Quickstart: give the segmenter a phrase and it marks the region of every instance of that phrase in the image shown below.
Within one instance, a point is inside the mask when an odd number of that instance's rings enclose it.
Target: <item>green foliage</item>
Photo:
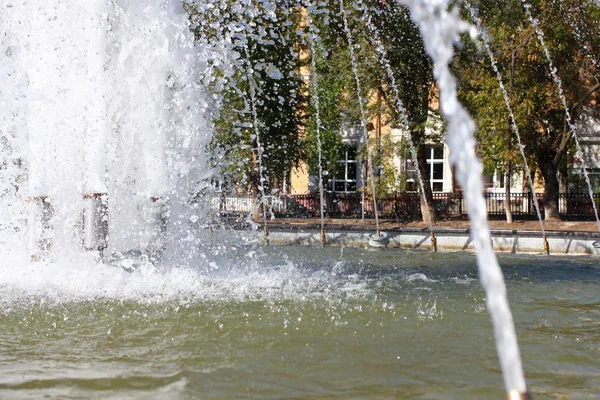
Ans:
[[[376,16],[372,19],[381,33],[381,38],[393,71],[396,84],[398,88],[402,102],[407,112],[408,120],[415,145],[420,146],[427,140],[424,130],[431,104],[434,98],[432,94],[434,85],[431,62],[425,51],[420,33],[410,17],[409,11],[397,2],[388,2],[370,1],[371,12]],[[398,118],[389,82],[381,70],[372,80],[383,96],[394,119]]]
[[[318,77],[324,169],[331,170],[335,161],[341,157],[342,146],[339,136],[341,124],[358,127],[362,125],[359,100],[353,68],[356,67],[365,104],[366,120],[371,121],[378,115],[382,125],[399,126],[397,113],[391,83],[376,51],[376,44],[364,18],[364,6],[374,15],[373,22],[381,37],[386,56],[390,61],[401,100],[407,111],[412,137],[418,147],[432,138],[426,138],[426,127],[433,85],[431,62],[425,53],[418,29],[411,20],[407,9],[395,2],[381,2],[372,0],[357,3],[345,1],[348,25],[351,32],[357,64],[353,67],[349,50],[349,45],[338,0],[330,0],[314,10],[313,23],[320,34],[315,53]],[[307,138],[305,142],[311,174],[316,175],[317,162],[316,147],[316,124],[313,105],[311,103],[307,128]],[[380,187],[392,190],[405,186],[405,182],[392,184],[391,177],[395,176],[402,180],[401,175],[388,173],[385,177],[391,181],[382,183]],[[377,162],[390,166],[386,171],[392,171],[393,152],[386,152],[385,159]],[[363,148],[361,160],[366,164],[366,153]],[[380,143],[377,147],[391,148]],[[385,153],[380,153],[378,157],[383,157]]]
[[[557,87],[551,76],[549,64],[531,23],[525,13],[520,0],[486,0],[478,2],[480,16],[483,26],[493,41],[491,45],[506,87],[529,162],[534,162],[544,175],[549,167],[559,168],[560,164],[572,160],[573,150],[565,120],[565,110],[558,94]],[[539,20],[544,39],[560,77],[568,106],[575,122],[586,106],[595,108],[595,94],[586,97],[597,83],[597,67],[600,45],[598,8],[587,1],[579,0],[549,1],[530,1],[532,15]],[[459,94],[468,107],[477,124],[480,145],[479,150],[488,171],[503,167],[510,161],[514,165],[522,162],[512,138],[513,148],[507,147],[507,136],[512,134],[509,124],[509,118],[495,74],[484,51],[467,42],[456,60],[455,67],[461,82]]]
[[[307,58],[314,57],[316,71],[310,71],[311,82],[309,95],[310,99],[308,119],[307,121],[305,146],[310,175],[318,176],[317,128],[316,107],[316,97],[318,93],[319,107],[320,131],[322,150],[322,164],[323,170],[333,173],[336,161],[343,157],[344,146],[341,141],[340,131],[343,123],[358,123],[359,106],[357,101],[352,102],[347,98],[356,92],[356,88],[350,58],[341,20],[334,10],[338,1],[330,1],[310,10],[311,33],[308,26],[305,30],[306,36],[304,47],[307,51]],[[308,34],[312,35],[315,54],[310,54],[311,48],[308,39]],[[315,77],[318,83],[315,93],[314,81]]]
[[[320,135],[322,152],[322,170],[333,172],[335,161],[341,159],[343,148],[341,140],[340,131],[344,116],[344,103],[343,98],[350,76],[346,73],[348,68],[339,74],[338,67],[341,66],[340,53],[331,51],[335,41],[335,36],[330,34],[329,27],[323,20],[313,16],[313,23],[322,34],[322,39],[315,38],[315,55],[316,75],[318,83],[317,87],[319,100]],[[310,99],[306,130],[306,138],[304,143],[310,175],[318,176],[317,126],[315,88],[311,83],[309,93]],[[309,79],[314,79],[314,72],[310,71]],[[310,50],[308,43],[304,47]]]
[[[266,189],[280,187],[289,176],[292,169],[303,156],[300,131],[305,113],[305,86],[299,73],[302,64],[298,52],[300,16],[298,7],[286,0],[252,3],[250,8],[232,0],[228,0],[189,7],[198,40],[206,43],[231,42],[234,68],[230,70],[228,65],[215,67],[223,77],[217,89],[221,96],[221,108],[213,122],[216,132],[210,145],[210,150],[213,155],[212,164],[220,169],[223,180],[231,186],[251,188],[256,191],[260,181],[258,164],[259,160],[258,142],[262,145],[261,157]],[[251,101],[254,93],[255,102]],[[258,131],[257,138],[255,124]]]
[[[402,155],[407,154],[406,142],[393,142],[390,136],[384,136],[378,144],[374,139],[368,144],[374,148],[373,163],[373,168],[383,167],[379,176],[374,178],[375,183],[376,195],[379,197],[386,197],[397,193],[407,191],[407,177],[405,172],[398,169],[394,163],[394,158]],[[367,193],[372,194],[371,188],[369,187]]]
[[[432,87],[431,64],[425,53],[418,29],[414,26],[406,9],[395,2],[382,2],[371,0],[355,3],[346,1],[347,20],[351,31],[357,65],[352,64],[339,0],[320,1],[308,9],[300,2],[283,0],[253,1],[246,5],[233,0],[211,0],[186,4],[198,40],[206,44],[232,43],[232,66],[213,63],[213,75],[218,76],[212,83],[214,91],[220,95],[221,106],[213,121],[215,134],[210,146],[212,165],[219,168],[224,181],[233,186],[257,189],[259,181],[257,164],[258,158],[251,93],[256,93],[256,114],[260,139],[263,146],[263,168],[271,187],[279,185],[289,176],[291,168],[301,159],[307,161],[310,175],[317,175],[319,157],[317,153],[317,126],[314,94],[299,74],[309,72],[311,57],[315,60],[320,106],[320,128],[323,169],[333,173],[335,161],[341,159],[344,149],[340,135],[342,125],[357,127],[362,125],[354,67],[361,82],[367,121],[379,117],[383,125],[397,125],[398,115],[386,72],[380,64],[371,32],[363,17],[365,8],[376,16],[372,19],[380,32],[386,54],[392,65],[401,98],[407,110],[412,136],[418,146],[426,142],[425,130]],[[315,38],[315,53],[310,55],[306,12],[310,12]],[[393,155],[380,153],[377,163],[391,166]],[[380,185],[385,188],[398,188],[391,181]],[[247,75],[248,66],[252,69],[252,79]]]

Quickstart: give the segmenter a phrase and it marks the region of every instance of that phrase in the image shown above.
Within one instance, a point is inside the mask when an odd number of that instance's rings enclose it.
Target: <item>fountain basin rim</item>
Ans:
[[[576,231],[546,230],[545,232],[547,237],[558,237],[595,239],[600,243],[600,232]],[[325,224],[325,232],[338,231],[372,232],[376,231],[375,225],[343,224]],[[503,229],[490,229],[491,236],[512,236],[535,237],[542,237],[541,231],[537,230]],[[306,223],[293,224],[272,222],[267,224],[270,230],[317,230],[321,228],[319,224]],[[428,233],[432,231],[427,227],[401,226],[385,226],[385,232],[402,233]],[[433,227],[433,232],[446,235],[459,234],[457,235],[471,234],[471,228]],[[257,224],[261,229],[263,225],[262,222]]]
[[[491,241],[495,252],[527,254],[546,254],[543,237],[540,231],[498,230],[492,230]],[[593,243],[598,241],[600,234],[593,232],[573,232],[553,231],[546,234],[549,245],[550,255],[600,255],[600,248],[594,247]],[[269,245],[321,246],[320,233],[320,226],[311,224],[283,224],[269,223]],[[362,226],[358,229],[352,226],[338,225],[325,225],[326,246],[371,248],[370,242],[375,231],[374,227],[368,227]],[[432,250],[431,234],[428,228],[414,227],[404,227],[393,229],[386,227],[387,239],[386,248],[398,248]],[[439,228],[435,229],[438,250],[446,252],[459,251],[475,251],[473,236],[470,229]],[[244,226],[237,226],[226,228],[242,232],[250,232]]]

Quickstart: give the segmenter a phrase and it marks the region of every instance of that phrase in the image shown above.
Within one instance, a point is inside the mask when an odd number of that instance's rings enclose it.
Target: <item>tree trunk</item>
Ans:
[[[567,193],[568,191],[568,181],[567,183],[568,173],[567,164],[562,162],[559,168],[559,193]]]
[[[250,177],[252,194],[254,206],[254,209],[252,213],[251,220],[255,222],[261,222],[264,220],[262,207],[259,203],[263,200],[261,194],[259,187],[261,178],[258,164],[258,160],[256,155],[254,151],[252,152],[253,160],[253,169],[252,173]]]
[[[504,175],[505,197],[504,202],[506,218],[507,223],[511,224],[513,221],[511,209],[511,181],[512,167],[512,163],[509,158],[506,164],[506,167]],[[506,142],[508,150],[510,151],[512,143],[511,129],[509,128],[507,131],[507,138]]]
[[[513,220],[511,209],[511,178],[512,168],[510,160],[505,171],[505,177],[504,181],[505,187],[505,196],[504,203],[507,223],[512,224]]]
[[[541,171],[544,179],[544,188],[543,201],[545,213],[545,220],[560,220],[559,208],[558,207],[559,182],[557,176],[558,169],[553,160],[546,160]]]
[[[425,193],[421,193],[420,199],[421,201],[421,209],[422,217],[424,222],[433,224],[436,220],[435,210],[433,204],[433,193],[430,184],[429,175],[429,171],[425,146],[421,146],[417,152],[417,165],[419,169],[422,180],[423,188]],[[432,220],[428,222],[427,216],[429,214]],[[426,212],[428,208],[429,213]],[[421,187],[419,187],[420,192]]]

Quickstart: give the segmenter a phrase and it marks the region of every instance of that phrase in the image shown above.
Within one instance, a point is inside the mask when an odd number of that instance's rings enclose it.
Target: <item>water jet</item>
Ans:
[[[83,246],[84,250],[102,252],[108,245],[109,216],[108,197],[106,193],[93,193],[84,195],[83,224]]]

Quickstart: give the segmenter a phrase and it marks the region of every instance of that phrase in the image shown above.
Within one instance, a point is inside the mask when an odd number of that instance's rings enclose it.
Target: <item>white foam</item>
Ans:
[[[421,281],[431,283],[437,282],[437,280],[428,278],[425,274],[421,273],[416,273],[408,276],[406,279],[407,282]]]
[[[196,302],[201,301],[244,301],[263,300],[270,301],[287,299],[300,301],[318,298],[361,297],[370,293],[367,279],[353,276],[342,276],[323,270],[313,271],[288,261],[274,265],[272,261],[261,259],[251,262],[246,258],[241,258],[242,263],[215,259],[199,261],[192,267],[156,267],[148,262],[137,262],[137,268],[130,273],[118,266],[103,264],[91,256],[83,257],[76,261],[46,262],[28,263],[15,256],[4,257],[0,267],[0,303],[6,308],[27,300],[62,303],[102,299],[148,303],[158,303],[170,301]]]

